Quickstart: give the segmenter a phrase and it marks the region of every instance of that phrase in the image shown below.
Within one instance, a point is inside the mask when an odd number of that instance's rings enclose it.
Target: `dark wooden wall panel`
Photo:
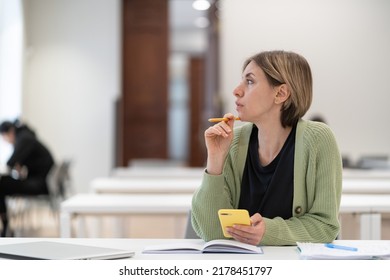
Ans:
[[[127,165],[131,159],[140,158],[167,158],[167,137],[168,85],[168,0],[123,0],[123,47],[122,51],[123,59],[122,117],[123,121],[122,130],[122,165]]]
[[[190,59],[190,71],[189,69],[190,77],[190,122],[189,137],[190,145],[188,165],[192,167],[197,167],[205,165],[206,157],[206,149],[204,141],[204,130],[202,122],[202,116],[204,100],[205,88],[205,76],[204,74],[205,70],[205,66],[204,59],[200,57],[194,57]]]

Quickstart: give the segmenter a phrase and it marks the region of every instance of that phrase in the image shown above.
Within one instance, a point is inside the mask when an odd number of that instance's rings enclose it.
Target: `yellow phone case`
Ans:
[[[233,237],[228,233],[226,231],[226,227],[231,226],[235,224],[246,225],[250,225],[251,223],[248,211],[244,209],[220,209],[218,212],[219,219],[220,221],[224,236],[227,237]]]

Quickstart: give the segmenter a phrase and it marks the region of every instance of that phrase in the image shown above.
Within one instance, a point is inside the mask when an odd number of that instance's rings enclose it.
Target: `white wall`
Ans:
[[[363,154],[390,154],[389,106],[390,102],[390,92],[388,84],[390,77],[389,67],[390,63],[390,1],[383,0],[265,0],[223,0],[221,8],[221,92],[226,102],[225,111],[234,111],[234,98],[231,93],[241,77],[242,62],[248,57],[262,50],[281,49],[295,51],[306,57],[311,65],[314,81],[314,101],[310,110],[306,116],[308,118],[315,113],[321,113],[335,132],[342,153],[349,155],[354,159]]]
[[[221,92],[225,100],[225,111],[234,111],[234,98],[231,93],[241,75],[241,67],[245,58],[261,50],[280,49],[297,51],[306,57],[311,64],[314,78],[314,102],[308,116],[313,113],[322,113],[335,132],[342,152],[354,157],[369,153],[390,153],[390,138],[388,105],[390,97],[387,83],[390,79],[388,68],[390,64],[390,16],[390,1],[384,0],[261,0],[223,0],[221,15]],[[63,1],[41,0],[24,0],[26,21],[26,49],[23,106],[23,116],[37,131],[54,153],[57,159],[71,158],[75,161],[72,169],[75,187],[81,192],[87,191],[90,180],[97,176],[104,176],[108,174],[113,162],[114,119],[113,102],[120,92],[121,77],[120,62],[120,0],[69,0]]]
[[[0,122],[7,120],[14,120],[21,115],[22,84],[23,62],[23,41],[24,37],[23,26],[22,1],[18,0],[8,1],[4,0],[0,0]],[[4,167],[13,150],[12,146],[4,141],[1,136],[0,143],[0,167]]]
[[[114,101],[120,92],[120,0],[71,0],[63,1],[41,0],[25,1],[27,53],[25,61],[25,74],[23,104],[23,119],[36,129],[38,135],[51,149],[57,160],[69,158],[73,161],[72,170],[73,184],[77,191],[83,192],[88,190],[90,180],[97,176],[106,176],[113,165],[114,117]]]

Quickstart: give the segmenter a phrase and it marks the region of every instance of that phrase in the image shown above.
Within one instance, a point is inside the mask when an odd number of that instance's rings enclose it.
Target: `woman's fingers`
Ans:
[[[206,130],[205,135],[208,137],[214,136],[216,135],[224,137],[227,138],[232,131],[232,130],[225,122],[221,122],[211,127]]]
[[[257,213],[251,217],[252,226],[240,225],[235,225],[232,227],[226,228],[230,235],[231,234],[233,238],[241,242],[247,243],[249,244],[258,245],[262,239],[265,231],[265,224],[261,215]]]

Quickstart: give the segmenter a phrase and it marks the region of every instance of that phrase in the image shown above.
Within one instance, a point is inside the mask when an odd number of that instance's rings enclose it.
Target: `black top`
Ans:
[[[22,166],[26,166],[28,170],[28,178],[45,178],[48,173],[53,165],[54,161],[52,156],[48,149],[37,139],[35,133],[26,126],[22,126],[15,129],[15,142],[14,149],[13,153],[7,163],[8,166],[12,168],[17,164]]]
[[[292,129],[281,150],[275,159],[271,163],[266,166],[261,166],[258,151],[259,146],[258,139],[258,129],[254,124],[251,135],[248,148],[248,152],[243,175],[239,205],[239,209],[247,209],[251,216],[256,213],[260,213],[264,217],[270,218],[279,217],[287,219],[292,217],[293,189],[294,189],[293,182],[294,160],[296,124]]]

